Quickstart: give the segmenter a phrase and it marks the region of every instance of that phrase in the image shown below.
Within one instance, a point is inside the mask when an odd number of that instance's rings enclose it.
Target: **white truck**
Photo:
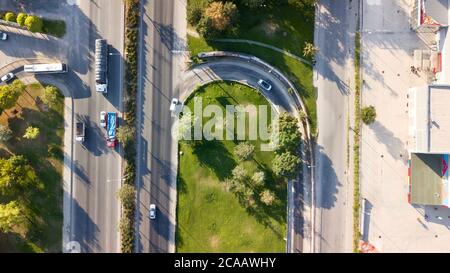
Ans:
[[[76,141],[80,142],[84,142],[85,138],[85,126],[83,122],[76,122]]]
[[[108,81],[107,77],[108,63],[108,45],[106,39],[95,39],[95,75],[96,87],[96,91],[102,93],[107,93],[107,87]]]

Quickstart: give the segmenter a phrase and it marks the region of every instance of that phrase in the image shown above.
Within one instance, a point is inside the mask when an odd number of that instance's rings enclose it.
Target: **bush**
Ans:
[[[30,126],[26,128],[26,131],[24,135],[23,134],[23,138],[28,139],[35,139],[39,136],[40,132],[39,128],[31,126]]]
[[[25,21],[28,15],[25,13],[19,13],[16,19],[16,22],[21,26],[25,26]]]
[[[374,106],[366,106],[368,107],[364,107],[361,112],[361,118],[363,122],[367,125],[368,125],[374,122],[376,118],[376,110]]]
[[[43,26],[43,20],[40,18],[36,16],[30,15],[25,20],[25,26],[27,27],[29,31],[34,32],[42,32]]]
[[[50,107],[55,106],[62,97],[59,90],[56,87],[52,86],[48,86],[46,87],[45,88],[42,97],[43,102],[50,106]]]
[[[16,21],[16,17],[14,13],[12,12],[7,12],[4,17],[5,20],[9,22],[14,22]]]

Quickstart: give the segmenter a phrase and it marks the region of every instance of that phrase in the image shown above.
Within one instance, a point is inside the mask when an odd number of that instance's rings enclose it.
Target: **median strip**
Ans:
[[[125,106],[124,115],[125,124],[118,133],[118,139],[123,144],[124,150],[124,156],[126,165],[123,176],[124,185],[119,193],[119,197],[122,203],[122,213],[120,222],[121,244],[121,252],[126,253],[131,253],[134,251],[135,233],[134,227],[135,211],[135,202],[136,192],[135,188],[136,170],[136,111],[137,89],[137,50],[139,13],[139,0],[125,0],[125,68],[125,87],[124,102]]]

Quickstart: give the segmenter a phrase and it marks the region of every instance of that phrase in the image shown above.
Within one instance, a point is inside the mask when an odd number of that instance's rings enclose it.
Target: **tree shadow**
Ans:
[[[214,141],[198,140],[200,141],[193,141],[193,154],[198,158],[200,165],[204,166],[208,168],[217,176],[220,181],[222,181],[227,178],[233,169],[237,164],[233,157],[229,152],[221,141],[212,140]]]

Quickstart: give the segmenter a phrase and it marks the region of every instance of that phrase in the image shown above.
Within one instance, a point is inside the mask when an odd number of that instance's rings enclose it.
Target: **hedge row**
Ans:
[[[138,72],[137,68],[138,36],[139,8],[139,0],[125,0],[125,55],[125,92],[124,96],[125,116],[125,126],[130,126],[136,129],[136,109]],[[120,224],[121,240],[121,251],[124,253],[132,253],[134,249],[135,233],[134,229],[135,207],[135,200],[122,204],[123,211]],[[134,132],[132,137],[127,139],[124,144],[124,156],[126,165],[124,171],[124,183],[134,187],[136,175],[136,136]]]
[[[64,21],[60,20],[55,20],[43,19],[37,16],[28,14],[21,12],[17,14],[8,10],[7,12],[0,12],[0,16],[3,20],[11,23],[16,24],[22,27],[26,27],[29,31],[43,33],[52,35],[60,38],[64,36],[66,31],[66,26]]]

